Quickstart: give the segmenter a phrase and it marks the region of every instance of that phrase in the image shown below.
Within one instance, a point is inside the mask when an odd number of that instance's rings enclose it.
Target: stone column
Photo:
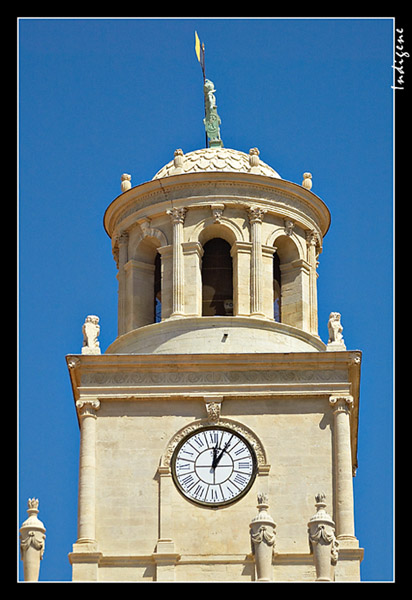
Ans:
[[[20,529],[20,548],[21,558],[23,562],[24,577],[24,581],[38,581],[40,566],[40,562],[43,557],[45,546],[45,534],[46,530],[43,523],[37,518],[39,501],[34,498],[28,500],[28,507],[27,511],[29,516],[23,523]]]
[[[252,244],[251,261],[251,315],[264,316],[263,307],[263,273],[262,250],[261,233],[263,216],[267,211],[258,207],[252,207],[248,210],[251,229],[251,240]]]
[[[332,581],[334,580],[332,567],[336,564],[338,556],[338,543],[335,537],[335,525],[332,519],[325,511],[326,503],[324,502],[325,496],[322,492],[315,496],[317,512],[308,522],[309,545],[311,553],[313,553],[316,570],[316,581]]]
[[[127,318],[126,313],[126,275],[124,267],[128,260],[128,241],[129,237],[127,232],[123,232],[119,235],[118,242],[118,249],[119,247],[118,256],[118,334],[121,335],[127,331],[126,322]]]
[[[187,209],[185,208],[174,208],[166,212],[170,216],[173,226],[173,278],[172,301],[172,316],[180,316],[184,314],[183,309],[184,296],[183,293],[184,284],[183,267],[183,252],[182,248],[183,236],[183,225]]]
[[[267,494],[260,493],[257,497],[258,501],[257,507],[259,512],[257,516],[250,522],[250,534],[251,538],[252,552],[255,558],[256,572],[257,581],[270,581],[273,579],[272,570],[272,561],[275,545],[275,531],[276,525],[274,521],[267,511],[269,507]]]
[[[96,468],[96,452],[95,448],[96,440],[96,412],[100,406],[99,400],[95,399],[81,399],[76,402],[80,423],[80,454],[79,477],[78,508],[78,535],[77,544],[92,544],[96,542],[95,537],[95,490]]]
[[[335,515],[336,523],[337,538],[342,539],[355,540],[354,529],[354,512],[352,470],[350,420],[350,414],[353,404],[353,396],[330,396],[329,401],[333,409],[334,421],[333,437],[334,451],[334,458],[336,501]]]
[[[309,332],[314,335],[318,335],[317,299],[317,258],[319,245],[319,237],[316,231],[311,231],[306,234],[308,261],[310,266],[309,279],[309,299],[310,303],[309,322]]]

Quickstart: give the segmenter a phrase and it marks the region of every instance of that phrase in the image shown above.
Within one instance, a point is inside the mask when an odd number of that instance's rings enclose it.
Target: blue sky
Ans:
[[[346,348],[363,350],[359,424],[358,475],[354,478],[356,535],[366,554],[360,570],[364,581],[392,581],[393,417],[393,89],[393,20],[387,19],[183,19],[171,19],[20,19],[19,26],[19,384],[18,525],[26,518],[27,497],[39,497],[40,518],[47,528],[46,549],[40,572],[41,581],[70,581],[71,569],[67,557],[76,538],[79,433],[65,356],[82,351],[81,327],[87,314],[99,314],[101,328],[100,341],[103,352],[117,335],[117,279],[110,241],[103,228],[103,213],[120,191],[120,174],[131,173],[133,186],[148,180],[171,158],[176,147],[186,152],[204,147],[202,72],[194,52],[194,29],[206,46],[206,75],[215,83],[224,146],[248,152],[251,147],[259,147],[261,158],[287,180],[301,184],[303,171],[313,174],[313,191],[326,202],[333,220],[324,242],[318,270],[319,335],[327,342],[327,322],[330,311],[341,311]]]

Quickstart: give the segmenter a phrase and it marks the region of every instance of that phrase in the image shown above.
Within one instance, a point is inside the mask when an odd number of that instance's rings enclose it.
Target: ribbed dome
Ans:
[[[254,173],[275,178],[281,178],[279,174],[268,165],[259,159],[259,153],[257,149],[252,149],[249,154],[236,150],[218,147],[201,149],[184,154],[180,151],[175,151],[175,159],[171,161],[159,170],[152,179],[157,179],[181,173],[185,173],[214,171],[233,172]]]

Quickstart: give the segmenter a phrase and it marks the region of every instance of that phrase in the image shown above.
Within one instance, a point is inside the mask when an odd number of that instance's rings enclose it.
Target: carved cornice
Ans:
[[[147,209],[154,204],[165,204],[165,192],[166,188],[168,201],[186,199],[186,205],[192,207],[205,204],[210,206],[215,196],[217,202],[229,205],[241,201],[248,203],[262,202],[262,207],[270,212],[298,222],[302,221],[304,229],[318,228],[322,236],[326,235],[330,222],[330,214],[328,208],[319,197],[294,183],[277,179],[268,181],[267,177],[242,174],[214,173],[193,173],[175,176],[165,183],[158,180],[147,182],[133,188],[115,199],[106,211],[104,221],[107,234],[111,237],[115,228],[125,219],[134,213],[139,218],[150,216]],[[219,185],[219,190],[214,189]],[[235,193],[231,192],[235,187]]]

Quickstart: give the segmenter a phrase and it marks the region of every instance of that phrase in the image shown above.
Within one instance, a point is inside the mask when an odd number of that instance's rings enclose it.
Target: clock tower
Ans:
[[[246,153],[216,145],[186,153],[179,149],[151,180],[132,187],[130,175],[122,176],[121,193],[108,207],[103,219],[118,269],[118,335],[103,354],[98,344],[99,318],[91,314],[85,319],[83,352],[66,356],[81,435],[79,474],[78,537],[69,556],[75,581],[120,581],[145,582],[358,581],[363,552],[355,535],[352,479],[357,467],[357,437],[361,352],[345,349],[339,313],[331,312],[327,343],[318,336],[317,309],[317,261],[331,220],[327,206],[311,189],[311,175],[306,173],[301,185],[286,180],[261,159],[256,147]]]

